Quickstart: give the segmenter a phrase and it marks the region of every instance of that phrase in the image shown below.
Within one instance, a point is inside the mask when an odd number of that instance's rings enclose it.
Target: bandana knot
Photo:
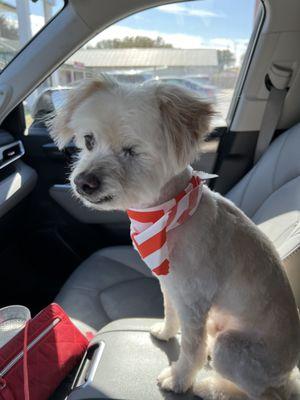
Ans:
[[[204,180],[216,176],[193,171],[192,176],[186,188],[174,198],[160,205],[145,209],[128,209],[127,213],[131,223],[130,233],[134,248],[138,251],[142,259],[155,275],[168,275],[170,268],[169,254],[167,240],[167,233],[185,222],[196,210],[201,199]]]

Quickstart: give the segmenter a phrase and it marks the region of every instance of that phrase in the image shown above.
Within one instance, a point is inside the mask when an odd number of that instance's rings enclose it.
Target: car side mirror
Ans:
[[[52,96],[51,92],[45,91],[39,95],[35,101],[32,106],[31,113],[33,120],[41,120],[43,119],[52,113],[55,112],[55,108],[53,103]]]

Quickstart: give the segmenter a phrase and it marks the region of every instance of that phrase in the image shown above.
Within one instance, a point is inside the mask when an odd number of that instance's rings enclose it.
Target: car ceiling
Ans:
[[[133,13],[141,10],[170,2],[142,0],[101,0],[69,0],[63,10],[46,25],[3,71],[0,76],[0,123],[7,114],[31,92],[52,72],[73,53],[96,34],[115,22]],[[268,94],[264,82],[270,66],[274,63],[292,68],[293,72],[292,79],[284,110],[279,127],[283,129],[291,126],[300,120],[300,110],[298,106],[300,91],[299,65],[300,59],[300,2],[296,0],[266,0],[262,3],[266,11],[261,31],[257,41],[251,62],[244,66],[247,71],[247,75],[241,92],[236,93],[239,97],[238,105],[229,122],[233,131],[255,131],[259,130]]]

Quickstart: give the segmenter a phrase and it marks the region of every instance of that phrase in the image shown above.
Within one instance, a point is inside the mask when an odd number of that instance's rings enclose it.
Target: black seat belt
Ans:
[[[266,78],[266,83],[270,92],[262,119],[261,127],[256,146],[254,158],[254,163],[256,163],[267,149],[272,139],[279,122],[283,108],[284,103],[288,90],[289,84],[292,74],[292,70],[290,69],[273,64]]]

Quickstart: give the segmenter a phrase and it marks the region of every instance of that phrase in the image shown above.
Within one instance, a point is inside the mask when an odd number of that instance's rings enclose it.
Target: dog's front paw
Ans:
[[[175,336],[177,332],[175,333],[166,328],[165,323],[163,322],[158,322],[151,327],[150,330],[151,335],[160,340],[167,341]]]
[[[179,374],[176,373],[176,370],[173,365],[169,367],[165,368],[157,378],[158,384],[160,388],[167,391],[171,391],[177,393],[183,393],[185,392],[191,387],[192,383],[184,377]]]

